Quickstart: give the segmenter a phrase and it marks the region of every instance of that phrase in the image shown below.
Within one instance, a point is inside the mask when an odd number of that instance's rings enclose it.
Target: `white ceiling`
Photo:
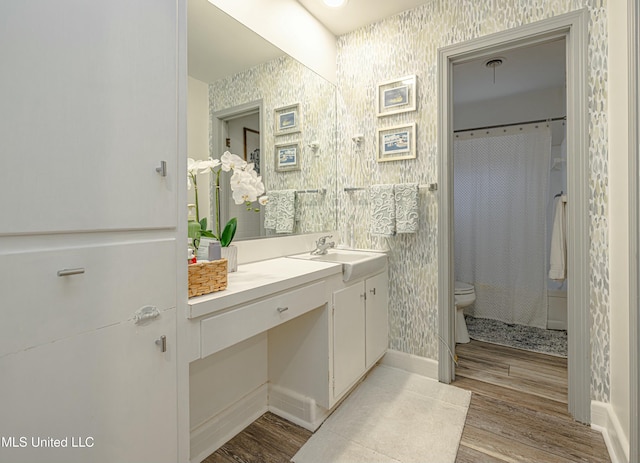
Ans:
[[[453,78],[453,92],[454,104],[463,104],[504,97],[516,94],[552,88],[562,88],[565,84],[565,40],[559,40],[534,46],[520,48],[460,64],[454,65]],[[490,59],[498,56],[504,60],[502,65],[495,68],[495,84],[493,69],[485,67],[485,63]]]
[[[215,81],[226,76],[238,73],[261,63],[269,61],[284,54],[281,50],[216,7],[205,0],[188,0],[188,23],[187,27],[188,39],[188,75],[207,83]]]
[[[430,1],[431,0],[348,0],[345,6],[337,8],[332,8],[325,5],[322,0],[298,0],[311,14],[336,36],[342,35],[401,12],[415,8]]]

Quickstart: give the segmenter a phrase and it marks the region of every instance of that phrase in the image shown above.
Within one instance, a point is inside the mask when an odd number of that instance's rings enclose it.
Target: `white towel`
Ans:
[[[279,192],[275,191],[268,192],[268,200],[265,206],[264,213],[264,229],[271,229],[275,230],[277,223],[277,205],[279,197]]]
[[[396,224],[395,229],[397,233],[416,233],[418,230],[418,201],[419,189],[417,183],[410,183],[406,184],[398,184],[394,185],[395,206]]]
[[[566,261],[567,257],[566,240],[566,212],[565,207],[567,198],[566,195],[562,195],[555,199],[555,211],[552,232],[550,255],[549,264],[550,262],[549,278],[561,282],[566,279]]]
[[[293,233],[296,217],[296,190],[273,190],[268,193],[269,200],[265,206],[264,228],[273,230],[278,234],[284,234]]]
[[[296,210],[295,204],[296,196],[296,190],[291,189],[291,190],[279,190],[276,212],[277,217],[276,220],[276,234],[288,234],[293,233],[294,230]]]
[[[369,190],[370,226],[370,234],[377,236],[393,236],[395,233],[395,199],[393,189],[393,185],[372,185]]]

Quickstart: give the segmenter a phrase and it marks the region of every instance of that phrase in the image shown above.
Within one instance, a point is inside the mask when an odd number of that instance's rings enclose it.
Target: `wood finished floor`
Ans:
[[[532,462],[611,462],[602,435],[588,426],[575,422],[567,412],[567,359],[514,349],[477,341],[456,346],[459,365],[456,369],[456,380],[452,385],[472,391],[471,402],[455,463]]]
[[[311,432],[271,413],[266,413],[221,447],[214,453],[205,459],[203,463],[287,463],[311,436]]]
[[[540,463],[593,462],[610,462],[604,441],[600,433],[574,421],[567,412],[567,363],[566,359],[473,341],[455,348],[459,358],[454,385],[472,391],[472,398],[455,463],[509,463],[532,462]],[[204,463],[287,463],[308,439],[312,433],[268,412],[206,459]]]

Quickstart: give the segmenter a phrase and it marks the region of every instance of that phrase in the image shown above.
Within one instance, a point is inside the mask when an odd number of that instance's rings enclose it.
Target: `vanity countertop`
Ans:
[[[253,263],[239,265],[237,271],[228,274],[228,284],[225,290],[191,298],[188,302],[189,309],[188,318],[195,318],[214,313],[227,308],[241,304],[323,278],[342,273],[342,264],[294,259],[282,257]]]

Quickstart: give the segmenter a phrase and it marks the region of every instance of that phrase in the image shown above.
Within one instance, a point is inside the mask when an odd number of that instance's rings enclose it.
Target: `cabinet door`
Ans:
[[[335,292],[333,296],[334,309],[333,314],[333,354],[334,398],[337,399],[341,395],[358,379],[365,369],[365,353],[364,349],[365,341],[364,283],[360,283]]]
[[[365,280],[366,292],[366,365],[368,369],[384,354],[388,347],[388,277],[386,272]]]
[[[0,435],[4,438],[0,453],[0,461],[23,462],[154,462],[176,463],[177,459],[176,352],[175,309],[163,311],[158,318],[143,325],[135,325],[129,321],[1,357],[0,409],[4,418],[0,420]],[[59,439],[62,445],[57,448],[37,446],[38,439]],[[155,341],[164,335],[167,341],[165,353]],[[3,445],[11,442],[16,446]]]
[[[36,0],[27,2],[0,1],[0,52],[4,72],[0,72],[0,151],[2,158],[0,173],[0,212],[0,235],[5,234],[174,227],[176,222],[176,179],[187,172],[177,172],[177,0],[112,0],[106,1]],[[155,170],[163,160],[167,162],[167,176],[163,177]]]

